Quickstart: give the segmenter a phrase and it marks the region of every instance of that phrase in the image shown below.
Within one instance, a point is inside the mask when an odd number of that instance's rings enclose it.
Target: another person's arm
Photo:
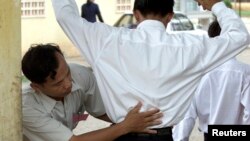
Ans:
[[[98,18],[100,22],[104,23],[104,20],[103,19],[99,8],[97,4],[97,12],[96,13]]]
[[[29,138],[29,140],[34,141],[50,141],[54,140],[63,141],[111,141],[120,136],[129,132],[140,132],[155,133],[155,131],[147,129],[148,126],[157,125],[161,123],[160,118],[162,117],[162,113],[159,113],[159,109],[155,109],[150,111],[140,113],[141,104],[139,102],[136,107],[129,112],[124,121],[120,123],[113,126],[98,130],[77,136],[74,135],[72,131],[59,121],[53,118],[47,113],[41,112],[43,109],[39,111],[39,105],[33,105],[34,107],[30,105],[23,105],[23,132],[25,136]]]
[[[242,118],[243,124],[249,125],[250,123],[250,78],[249,76],[244,79],[245,81],[242,89],[241,98],[241,103],[243,107],[243,116]]]
[[[148,126],[157,125],[161,123],[162,122],[158,119],[162,117],[162,115],[158,109],[150,110],[152,111],[143,112],[139,112],[142,105],[140,103],[135,106],[135,108],[130,111],[127,115],[124,121],[122,121],[122,122],[109,127],[91,132],[77,136],[73,135],[70,140],[71,141],[111,141],[117,138],[122,135],[126,134],[130,132],[138,132],[153,133],[151,134],[156,133],[156,131],[149,129],[147,129]]]
[[[82,5],[81,10],[81,17],[84,18],[85,18],[84,7]]]

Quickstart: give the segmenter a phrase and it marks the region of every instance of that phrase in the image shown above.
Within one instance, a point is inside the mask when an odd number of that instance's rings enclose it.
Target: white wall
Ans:
[[[22,56],[27,50],[31,44],[44,43],[58,43],[66,56],[75,56],[79,55],[79,54],[78,50],[73,47],[73,45],[65,35],[57,23],[54,14],[52,7],[51,0],[46,0],[45,5],[45,17],[43,18],[22,18],[22,27],[21,25],[22,33]],[[115,10],[115,0],[96,0],[95,2],[99,5],[103,18],[106,24],[113,25],[118,18],[119,18],[122,13],[116,13]],[[82,4],[86,2],[86,0],[76,0],[79,10],[80,13],[80,8]]]

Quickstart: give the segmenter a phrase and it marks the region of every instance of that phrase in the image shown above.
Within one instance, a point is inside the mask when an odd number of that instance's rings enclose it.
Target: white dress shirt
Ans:
[[[55,13],[58,22],[64,31],[74,44],[82,53],[92,67],[97,80],[108,116],[112,119],[112,121],[117,123],[122,121],[131,107],[135,105],[140,100],[143,104],[142,111],[155,107],[158,107],[164,113],[163,124],[154,127],[158,128],[175,125],[182,119],[191,101],[195,89],[202,75],[212,69],[234,56],[245,48],[244,46],[249,44],[250,39],[247,31],[243,23],[238,16],[233,10],[227,8],[222,2],[213,6],[213,12],[218,18],[223,30],[226,30],[224,35],[216,39],[209,39],[206,35],[202,36],[186,34],[181,34],[173,35],[166,33],[165,26],[161,22],[154,20],[147,20],[139,24],[137,29],[117,28],[101,23],[90,23],[80,17],[75,0],[52,0]]]
[[[77,124],[77,120],[74,120],[74,116],[78,114],[79,116],[79,112],[84,113],[85,110],[92,115],[96,117],[100,116],[105,114],[105,110],[102,101],[94,76],[90,69],[79,65],[74,64],[70,64],[70,69],[73,82],[72,92],[64,98],[64,102],[57,101],[41,93],[36,93],[32,88],[28,86],[24,86],[22,90],[22,94],[23,128],[23,132],[25,136],[29,138],[30,141],[69,141],[73,134],[72,129],[74,129]]]
[[[202,79],[196,91],[193,101],[190,106],[183,120],[173,128],[173,137],[175,141],[188,141],[191,133],[195,124],[196,118],[200,119],[199,120],[199,130],[205,133],[208,133],[208,125],[217,124],[238,124],[236,125],[245,124],[250,124],[250,65],[244,64],[239,62],[235,59],[231,59],[219,67],[206,74]]]

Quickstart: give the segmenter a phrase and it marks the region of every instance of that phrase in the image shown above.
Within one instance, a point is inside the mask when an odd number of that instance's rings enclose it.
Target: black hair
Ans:
[[[22,60],[22,71],[26,78],[33,82],[40,84],[42,84],[46,82],[46,78],[49,76],[53,79],[54,79],[56,74],[56,70],[58,67],[59,66],[58,61],[56,57],[56,52],[62,55],[64,55],[63,54],[58,45],[54,44],[33,44],[25,54]]]
[[[91,0],[86,0],[88,1],[85,3],[90,4],[93,2]]]
[[[209,37],[215,37],[219,35],[220,35],[221,29],[219,24],[217,20],[215,20],[209,25],[208,32]]]
[[[140,11],[143,16],[147,16],[148,14],[159,15],[163,17],[167,15],[169,13],[173,13],[174,1],[175,0],[135,0],[134,5],[134,7],[133,11],[138,10]]]

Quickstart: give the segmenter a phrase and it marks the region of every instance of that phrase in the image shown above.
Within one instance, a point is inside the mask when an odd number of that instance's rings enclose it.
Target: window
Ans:
[[[123,13],[127,11],[132,11],[132,0],[116,0],[116,12],[121,13]]]
[[[190,12],[194,12],[199,11],[200,7],[199,7],[197,2],[193,0],[184,0],[186,1],[182,0],[175,0],[175,4],[174,9],[175,11]]]
[[[21,0],[21,13],[22,17],[44,17],[45,15],[45,0]]]
[[[181,11],[180,0],[175,0],[174,9],[176,11]]]

